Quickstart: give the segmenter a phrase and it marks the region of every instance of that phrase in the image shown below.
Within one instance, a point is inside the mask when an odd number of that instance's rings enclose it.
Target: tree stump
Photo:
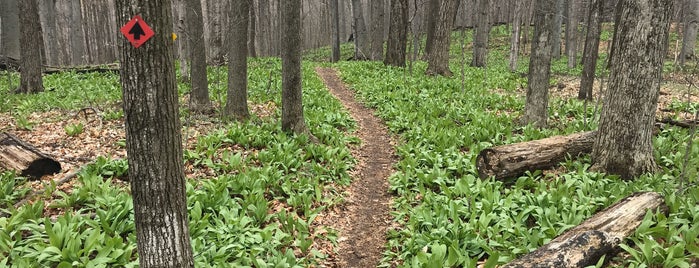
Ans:
[[[26,176],[33,179],[37,179],[45,175],[60,173],[61,167],[60,163],[43,153],[33,146],[6,132],[0,133],[0,169],[19,171],[21,176]]]
[[[544,139],[513,144],[498,146],[482,150],[477,157],[477,169],[481,178],[486,178],[493,176],[497,179],[502,179],[516,177],[521,175],[528,171],[544,169],[554,166],[564,160],[566,156],[576,157],[583,154],[589,154],[591,151],[596,131],[590,131],[564,136],[555,136]]]
[[[537,267],[584,267],[597,264],[602,255],[614,253],[620,243],[627,237],[632,234],[641,223],[647,211],[653,211],[664,205],[664,199],[660,194],[653,192],[642,192],[633,194],[623,199],[606,209],[597,213],[579,225],[565,232],[552,240],[547,244],[507,264],[502,267],[518,267],[522,268]]]

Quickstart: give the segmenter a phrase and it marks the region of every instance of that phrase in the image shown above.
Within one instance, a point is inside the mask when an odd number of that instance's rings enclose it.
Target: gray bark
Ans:
[[[534,35],[532,42],[531,55],[529,66],[528,84],[524,114],[523,123],[528,124],[532,124],[536,127],[542,128],[547,125],[548,111],[547,113],[548,104],[549,84],[552,46],[555,46],[556,39],[552,39],[552,33],[555,14],[555,0],[542,0],[536,2],[535,10],[536,10],[534,21],[535,26]]]
[[[552,34],[551,38],[552,42],[552,49],[551,54],[553,58],[558,59],[561,57],[561,36],[562,24],[566,1],[575,1],[573,0],[556,0],[555,5],[555,15],[552,27]]]
[[[272,54],[270,46],[271,41],[272,37],[271,38],[272,29],[271,20],[270,5],[269,0],[259,0],[258,5],[259,10],[257,13],[259,20],[257,24],[260,30],[257,35],[260,38],[258,43],[260,48],[259,52],[261,56],[271,56]]]
[[[489,0],[478,0],[478,4],[475,29],[475,34],[473,48],[473,58],[471,66],[476,67],[486,67],[487,63],[487,57],[488,49],[487,51],[489,32],[490,34],[490,26],[489,17],[490,9]]]
[[[440,0],[427,0],[426,7],[426,16],[424,16],[426,19],[425,25],[426,32],[425,57],[426,59],[430,53],[432,49],[435,37],[435,33],[440,14]]]
[[[586,99],[591,100],[593,96],[593,88],[597,63],[601,29],[601,13],[604,2],[603,0],[592,0],[587,22],[587,36],[585,41],[585,45],[583,53],[583,66],[580,89],[579,88],[578,99]]]
[[[19,40],[21,44],[31,44],[25,46],[20,52],[20,61],[21,67],[20,74],[21,78],[18,93],[35,93],[44,91],[42,75],[42,62],[43,40],[42,31],[39,17],[38,4],[37,0],[19,0],[18,4],[19,16],[19,29],[21,33]]]
[[[117,22],[122,26],[135,14],[140,14],[151,27],[160,31],[138,49],[133,48],[123,37],[120,43],[121,82],[123,93],[127,150],[129,170],[128,174],[133,198],[136,235],[140,267],[194,267],[188,224],[182,142],[174,61],[174,44],[171,39],[172,25],[170,0],[153,0],[149,1],[127,0],[116,0]]]
[[[517,68],[520,45],[521,26],[523,14],[523,8],[524,2],[517,0],[512,2],[514,2],[514,6],[512,26],[512,34],[510,44],[509,67],[512,72],[515,72]]]
[[[249,8],[248,0],[241,1],[233,1],[231,19],[229,28],[231,44],[229,48],[228,83],[227,99],[224,113],[224,117],[239,120],[246,119],[249,115],[247,103],[247,56],[248,54],[247,47]]]
[[[295,133],[308,133],[303,114],[302,93],[301,54],[301,21],[300,16],[301,0],[283,0],[281,8],[281,26],[282,40],[286,47],[281,52],[282,64],[282,130]]]
[[[248,27],[247,46],[247,50],[248,56],[253,57],[257,57],[256,42],[256,35],[257,31],[256,20],[256,14],[255,9],[254,0],[248,0],[248,8],[249,12],[248,19]],[[231,44],[235,41],[230,39]],[[233,9],[234,13],[236,11]]]
[[[699,0],[685,0],[684,19],[684,35],[682,41],[682,48],[679,57],[679,63],[682,67],[687,60],[691,60],[695,58],[695,53],[694,48],[696,44],[697,34],[698,29],[699,31]]]
[[[352,9],[354,29],[354,39],[355,47],[354,60],[365,60],[370,58],[371,43],[369,37],[363,13],[361,0],[352,0]]]
[[[579,7],[580,5],[579,0],[568,0],[568,16],[566,26],[566,32],[565,36],[566,42],[566,53],[568,60],[567,67],[573,69],[577,64],[577,39],[578,33],[579,15]]]
[[[19,27],[19,19],[18,0],[2,0],[0,3],[0,18],[2,21],[0,38],[1,46],[0,54],[11,58],[20,59],[20,31],[18,31]]]
[[[371,44],[371,60],[380,60],[383,58],[384,48],[384,33],[385,29],[384,25],[385,21],[384,16],[384,0],[371,0],[371,17],[372,21]]]
[[[191,90],[190,96],[191,100],[191,109],[196,112],[204,112],[211,109],[211,102],[209,96],[207,72],[206,54],[206,45],[204,41],[204,30],[201,0],[185,0],[185,15],[186,39],[187,45],[190,51],[190,68]]]
[[[205,36],[207,47],[207,62],[212,65],[220,65],[224,64],[227,50],[224,43],[224,25],[227,25],[227,14],[228,9],[227,5],[228,1],[210,0],[204,0],[206,5],[202,7],[206,9],[203,11],[205,24],[204,26],[205,32]]]
[[[405,67],[407,41],[408,21],[408,11],[409,7],[408,0],[390,0],[391,9],[390,16],[389,33],[386,56],[383,64],[401,67]]]
[[[188,38],[186,22],[186,0],[175,0],[173,3],[173,16],[176,20],[174,25],[175,31],[179,38],[176,40],[177,48],[177,54],[179,62],[179,71],[181,79],[188,82],[190,81],[190,77],[188,65],[188,61],[190,58],[188,46]]]
[[[45,49],[44,50],[44,56],[43,60],[44,64],[51,65],[57,65],[58,59],[58,52],[59,46],[55,44],[57,39],[56,34],[57,33],[56,26],[56,12],[55,7],[54,0],[39,0],[39,10]]]
[[[662,68],[668,45],[671,10],[673,6],[673,0],[641,0],[637,1],[621,1],[620,6],[619,22],[614,39],[614,51],[611,57],[611,70],[608,89],[605,95],[605,103],[601,113],[598,136],[594,146],[592,156],[593,164],[592,169],[610,174],[616,174],[625,179],[630,179],[648,172],[654,172],[657,168],[653,154],[652,133],[662,77]]]
[[[441,0],[439,8],[439,16],[436,23],[434,36],[432,44],[432,48],[427,56],[428,60],[428,66],[426,73],[430,75],[435,75],[450,76],[453,74],[449,67],[449,56],[451,40],[451,32],[453,27],[455,12],[456,14],[459,0]]]
[[[338,0],[330,0],[330,4],[332,24],[332,49],[331,62],[336,62],[340,60],[340,28],[339,7]]]

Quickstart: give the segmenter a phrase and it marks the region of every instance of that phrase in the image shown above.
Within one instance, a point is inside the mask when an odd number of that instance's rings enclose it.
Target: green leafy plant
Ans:
[[[84,131],[84,125],[81,123],[72,123],[65,126],[64,129],[67,135],[72,137],[77,136],[83,133]]]

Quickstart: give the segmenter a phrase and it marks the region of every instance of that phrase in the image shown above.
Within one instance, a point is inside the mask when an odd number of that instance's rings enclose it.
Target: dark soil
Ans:
[[[330,227],[339,231],[337,255],[331,254],[324,265],[330,267],[377,267],[385,249],[386,233],[391,224],[390,211],[391,196],[389,190],[388,177],[392,172],[396,159],[393,140],[386,127],[380,119],[374,115],[373,110],[366,108],[355,100],[354,95],[339,78],[337,72],[330,68],[317,68],[316,71],[323,80],[332,94],[338,98],[347,109],[358,124],[358,128],[355,134],[362,142],[358,148],[353,149],[353,155],[359,161],[352,173],[353,180],[346,193],[345,203],[335,208],[326,218]]]

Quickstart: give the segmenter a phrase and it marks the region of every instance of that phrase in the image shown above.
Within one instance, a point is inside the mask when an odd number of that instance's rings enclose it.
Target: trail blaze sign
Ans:
[[[144,43],[154,35],[153,31],[139,15],[136,15],[120,29],[121,33],[125,36],[134,47],[137,48],[144,44]]]

